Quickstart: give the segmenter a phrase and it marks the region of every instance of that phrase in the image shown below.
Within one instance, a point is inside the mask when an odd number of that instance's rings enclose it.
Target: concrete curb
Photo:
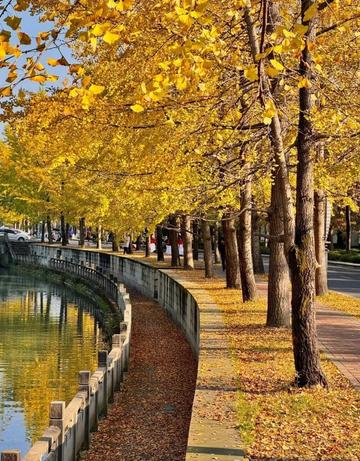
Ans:
[[[356,263],[352,263],[340,261],[330,260],[328,262],[329,265],[340,266],[345,266],[354,268],[359,269],[360,269],[360,264]]]

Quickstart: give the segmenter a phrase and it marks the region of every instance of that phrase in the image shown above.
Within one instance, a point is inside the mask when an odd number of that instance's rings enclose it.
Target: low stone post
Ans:
[[[120,349],[119,353],[119,357],[117,361],[117,369],[116,376],[115,391],[119,391],[122,379],[121,359],[122,343],[121,334],[114,334],[112,337],[112,347]]]
[[[124,322],[120,322],[120,333],[122,344],[125,342],[128,326],[127,322],[123,321]],[[128,359],[127,352],[125,349],[124,359],[124,363],[123,361],[122,368],[123,372],[127,372],[128,370]]]
[[[58,441],[58,461],[64,461],[64,427],[65,405],[65,401],[53,401],[50,405],[50,421],[49,425],[57,427],[60,429],[60,433]]]
[[[5,451],[1,452],[1,461],[20,461],[21,459],[20,451],[18,450],[7,450],[9,451]]]
[[[104,350],[98,352],[98,364],[99,368],[102,368],[104,372],[104,406],[103,413],[105,417],[107,415],[108,407],[108,388],[107,384],[108,380],[108,351]]]
[[[85,425],[84,448],[85,450],[89,449],[90,443],[90,394],[91,390],[90,387],[90,383],[91,371],[79,371],[79,392],[86,392],[85,414]]]

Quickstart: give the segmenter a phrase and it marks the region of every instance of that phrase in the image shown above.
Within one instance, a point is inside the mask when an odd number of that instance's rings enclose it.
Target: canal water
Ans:
[[[78,383],[78,370],[95,370],[97,366],[97,351],[105,346],[100,327],[102,315],[91,300],[77,294],[73,291],[57,284],[45,282],[29,274],[0,271],[0,450],[13,449],[20,449],[23,456],[48,425],[49,409],[50,402],[54,400],[64,400],[68,403],[77,391]]]

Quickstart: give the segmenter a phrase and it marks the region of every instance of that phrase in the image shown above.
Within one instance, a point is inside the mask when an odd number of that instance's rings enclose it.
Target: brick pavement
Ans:
[[[353,316],[318,305],[317,308],[317,320],[318,336],[321,348],[354,386],[360,392],[360,321]]]

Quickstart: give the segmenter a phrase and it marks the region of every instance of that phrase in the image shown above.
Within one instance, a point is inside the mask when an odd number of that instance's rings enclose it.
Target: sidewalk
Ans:
[[[352,316],[317,304],[317,320],[318,336],[321,348],[334,363],[337,367],[356,389],[360,391],[360,321]]]

